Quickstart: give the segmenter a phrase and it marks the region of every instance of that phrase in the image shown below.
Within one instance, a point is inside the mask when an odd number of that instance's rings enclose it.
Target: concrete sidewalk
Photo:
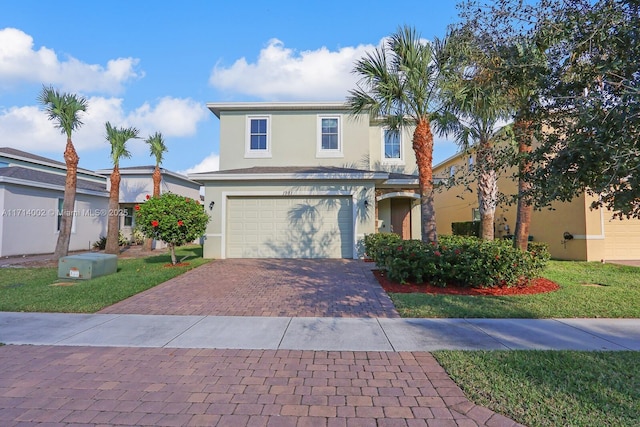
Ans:
[[[22,313],[0,312],[0,342],[7,344],[19,344],[75,346],[244,349],[269,350],[358,351],[431,351],[445,349],[474,350],[640,350],[640,319],[404,319],[380,318],[271,317],[87,314]]]

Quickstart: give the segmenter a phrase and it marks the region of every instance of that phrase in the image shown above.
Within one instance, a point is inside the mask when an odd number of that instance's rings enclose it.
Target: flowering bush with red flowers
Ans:
[[[147,198],[145,202],[135,206],[136,223],[142,233],[147,237],[165,242],[170,247],[172,263],[176,265],[175,247],[194,241],[203,235],[210,218],[198,201],[171,193],[165,193],[158,197]]]
[[[438,243],[426,244],[417,240],[402,241],[396,234],[379,234],[365,235],[365,251],[376,263],[379,268],[386,270],[388,278],[399,283],[413,282],[420,283],[426,282],[438,286],[463,286],[480,287],[517,286],[537,277],[543,270],[550,257],[546,244],[530,242],[527,253],[514,248],[511,241],[503,240],[485,241],[474,237],[458,236],[440,236]]]

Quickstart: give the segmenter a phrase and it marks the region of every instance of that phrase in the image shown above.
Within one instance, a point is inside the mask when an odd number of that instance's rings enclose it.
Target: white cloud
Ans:
[[[212,153],[201,161],[201,162],[194,166],[185,170],[177,172],[184,175],[192,173],[206,172],[219,171],[219,155],[216,153]]]
[[[88,64],[70,56],[65,60],[60,60],[55,51],[46,47],[34,48],[34,41],[31,36],[18,29],[12,28],[0,29],[0,88],[8,88],[21,82],[51,84],[65,91],[90,93],[95,92],[114,94],[121,92],[125,83],[131,80],[143,77],[144,73],[135,69],[139,62],[136,58],[120,58],[109,60],[105,66],[96,64]]]
[[[77,151],[97,150],[105,147],[107,143],[105,137],[105,122],[109,121],[113,126],[136,127],[139,131],[142,139],[157,131],[162,133],[164,137],[186,137],[195,135],[198,123],[208,118],[207,109],[190,99],[162,98],[154,105],[147,103],[131,112],[125,112],[123,105],[123,99],[116,98],[90,97],[87,112],[81,115],[82,126],[71,136]],[[62,135],[41,109],[35,106],[23,106],[0,110],[0,132],[5,143],[22,150],[34,152],[63,152],[67,137]],[[134,140],[130,149],[136,153],[143,150],[144,142]]]
[[[271,39],[266,47],[262,49],[256,62],[249,64],[245,58],[238,59],[228,68],[218,65],[213,68],[209,81],[212,86],[218,89],[270,100],[338,100],[346,98],[349,89],[354,89],[357,79],[352,70],[356,61],[375,48],[373,45],[361,45],[341,48],[336,51],[331,51],[325,47],[310,51],[297,52],[284,46],[283,42],[277,39]]]
[[[126,121],[133,126],[135,126],[145,133],[162,132],[163,136],[167,137],[176,136],[181,137],[194,135],[197,130],[197,124],[208,117],[207,110],[204,106],[194,100],[165,97],[159,100],[157,104],[153,106],[146,102],[128,115]]]

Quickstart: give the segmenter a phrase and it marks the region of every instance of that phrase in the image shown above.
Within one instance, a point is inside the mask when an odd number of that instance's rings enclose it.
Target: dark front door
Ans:
[[[392,231],[400,236],[404,239],[411,239],[411,199],[407,198],[393,198],[391,201],[391,223]]]

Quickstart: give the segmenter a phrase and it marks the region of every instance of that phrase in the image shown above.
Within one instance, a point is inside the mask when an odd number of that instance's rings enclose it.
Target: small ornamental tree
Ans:
[[[146,196],[147,200],[135,206],[136,221],[142,233],[147,237],[165,242],[170,248],[172,264],[177,264],[174,247],[183,245],[201,237],[205,231],[209,218],[202,205],[197,200],[166,192],[159,197]]]

